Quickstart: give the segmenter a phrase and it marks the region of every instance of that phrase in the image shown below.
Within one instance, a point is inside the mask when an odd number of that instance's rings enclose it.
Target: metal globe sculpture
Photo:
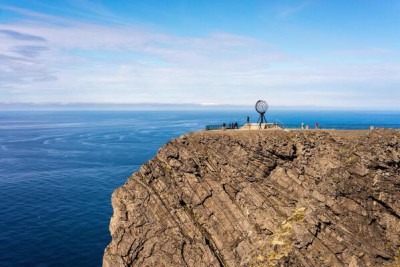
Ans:
[[[266,101],[262,100],[258,100],[256,103],[255,108],[258,113],[263,114],[268,110],[268,103]]]
[[[256,111],[260,114],[259,118],[257,122],[259,123],[259,129],[261,129],[263,123],[267,123],[267,121],[265,117],[265,114],[268,109],[268,103],[266,101],[262,100],[258,100],[255,105],[255,107]]]

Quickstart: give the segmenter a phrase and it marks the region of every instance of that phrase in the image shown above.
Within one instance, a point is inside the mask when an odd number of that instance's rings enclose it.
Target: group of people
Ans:
[[[319,123],[317,121],[315,124],[315,129],[320,129]],[[301,123],[301,129],[305,129],[305,126],[304,123]],[[307,130],[308,128],[308,126],[306,126]]]
[[[238,123],[236,122],[234,123],[229,123],[227,127],[226,123],[223,123],[222,126],[223,128],[230,129],[238,129],[239,127]]]
[[[232,123],[229,123],[228,125],[225,123],[222,124],[222,127],[226,129],[238,129],[239,127],[238,123],[236,122]],[[308,126],[305,126],[304,123],[301,123],[301,129],[308,129]],[[250,118],[248,115],[246,118],[246,122],[249,126],[250,122]],[[315,125],[315,129],[320,129],[320,127],[318,122],[316,122]]]

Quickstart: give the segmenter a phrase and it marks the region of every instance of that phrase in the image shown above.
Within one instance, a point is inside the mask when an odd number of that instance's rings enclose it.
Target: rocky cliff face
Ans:
[[[129,178],[125,185],[115,191],[112,198],[114,213],[110,225],[112,240],[104,254],[104,266],[336,266],[400,266],[400,132],[392,130],[371,131],[231,131],[199,132],[186,135],[167,143],[155,157]]]

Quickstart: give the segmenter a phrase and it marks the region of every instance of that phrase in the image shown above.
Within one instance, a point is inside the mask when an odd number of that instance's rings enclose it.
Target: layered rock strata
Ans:
[[[113,193],[112,202],[114,213],[110,225],[112,241],[105,250],[103,265],[108,266],[340,266],[400,266],[400,132],[395,130],[351,131],[237,131],[216,131],[191,133],[173,140],[160,149],[156,156],[144,165]]]

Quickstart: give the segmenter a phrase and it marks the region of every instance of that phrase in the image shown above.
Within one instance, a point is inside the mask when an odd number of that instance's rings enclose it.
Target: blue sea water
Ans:
[[[156,154],[157,150],[170,139],[191,131],[203,129],[206,124],[214,124],[235,122],[244,123],[247,115],[257,118],[253,111],[104,111],[37,112],[0,112],[0,266],[101,266],[103,251],[111,238],[108,230],[109,220],[112,214],[110,198],[114,189],[123,184],[128,176]],[[274,121],[278,120],[288,125],[300,125],[301,121],[312,126],[317,121],[321,125],[391,125],[400,123],[400,112],[324,111],[272,111],[267,114],[267,119]]]

